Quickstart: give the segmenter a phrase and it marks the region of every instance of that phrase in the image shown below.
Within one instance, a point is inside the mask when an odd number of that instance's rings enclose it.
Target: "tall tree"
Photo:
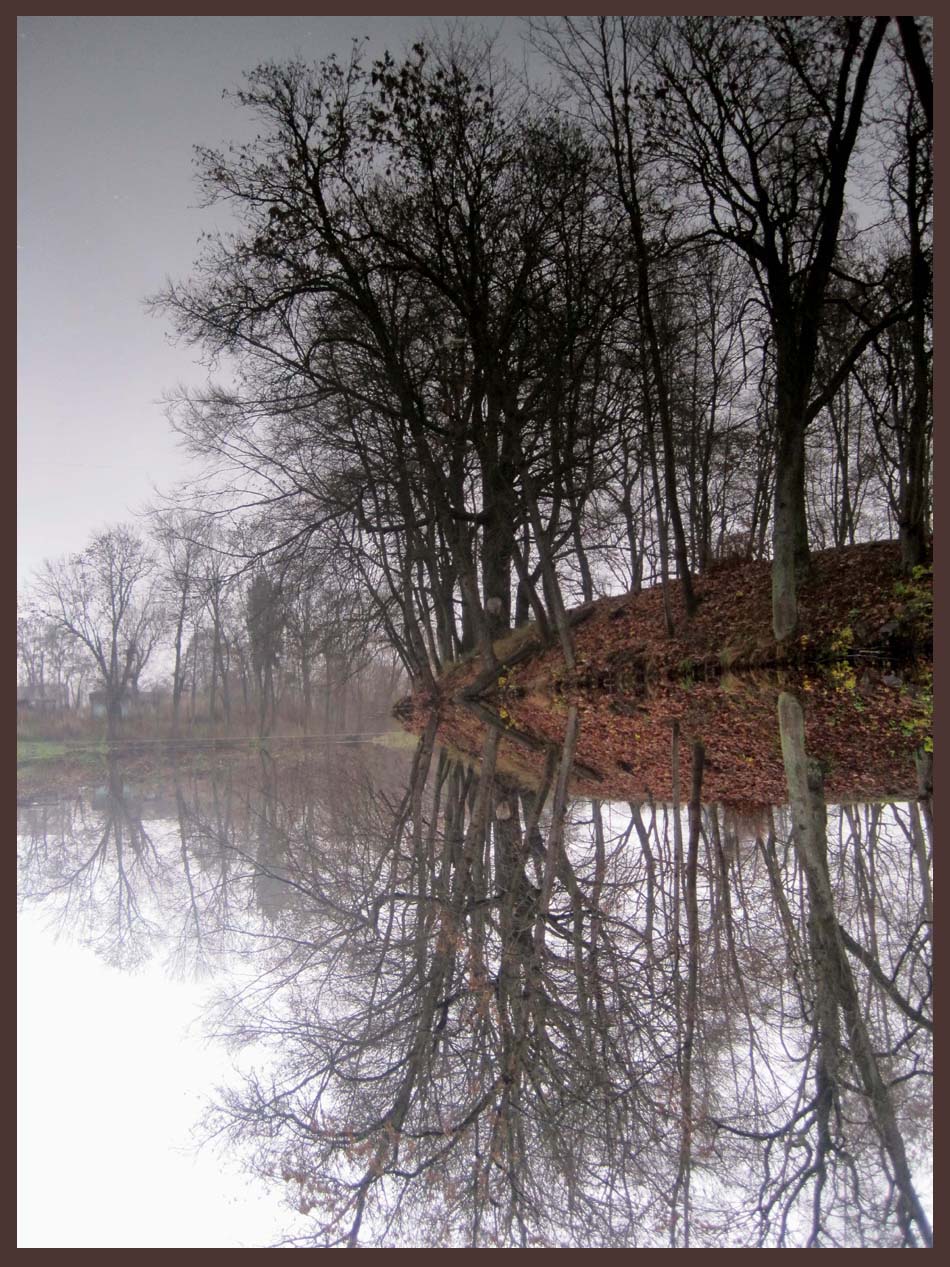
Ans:
[[[199,603],[200,557],[205,550],[208,533],[206,520],[199,515],[172,508],[154,511],[152,533],[160,552],[158,583],[162,592],[172,634],[174,659],[172,671],[172,731],[177,733],[180,722],[181,701],[185,687],[185,670],[184,659],[186,622],[194,616]]]
[[[282,595],[267,572],[262,569],[255,574],[249,586],[246,598],[246,621],[250,644],[251,659],[257,688],[260,736],[266,735],[276,716],[275,676],[282,648],[286,620]]]
[[[842,379],[874,335],[866,332],[842,360],[834,380],[815,397],[815,369],[819,337],[846,204],[846,184],[857,144],[872,75],[889,18],[678,18],[655,49],[656,143],[668,157],[681,182],[704,193],[708,229],[746,256],[769,316],[775,355],[775,481],[773,535],[773,633],[780,642],[794,637],[798,621],[797,586],[809,560],[805,499],[805,437],[809,422],[817,415],[831,386]]]
[[[927,550],[927,497],[928,427],[932,420],[932,332],[932,209],[933,185],[932,134],[932,102],[926,125],[908,91],[903,101],[900,156],[890,173],[891,193],[900,210],[907,247],[910,297],[909,336],[913,367],[911,400],[906,421],[904,461],[900,464],[899,533],[903,564],[908,571],[925,561]],[[900,28],[906,42],[905,27]]]
[[[874,1048],[845,947],[845,936],[837,919],[828,866],[823,775],[819,762],[806,751],[803,710],[796,696],[782,692],[778,702],[779,727],[793,821],[793,842],[807,886],[808,924],[813,979],[815,1028],[818,1050],[815,1102],[819,1126],[817,1164],[823,1171],[827,1156],[834,1148],[832,1121],[840,1112],[844,1078],[844,1048],[846,1043],[860,1079],[880,1141],[891,1167],[898,1195],[897,1216],[906,1235],[915,1228],[927,1246],[934,1244],[930,1223],[917,1193],[908,1160],[905,1140],[895,1112],[893,1096]],[[842,1035],[841,1016],[846,1024]]]
[[[645,349],[642,389],[648,426],[658,423],[662,451],[667,515],[673,532],[674,551],[688,617],[694,614],[696,605],[686,537],[679,501],[669,363],[665,354],[657,309],[663,288],[663,264],[665,228],[655,209],[645,150],[646,134],[636,96],[637,80],[642,71],[643,50],[640,46],[641,19],[626,17],[599,17],[586,23],[567,18],[547,23],[541,30],[543,45],[582,99],[598,133],[605,139],[611,158],[614,189],[625,215],[630,241],[640,339]]]

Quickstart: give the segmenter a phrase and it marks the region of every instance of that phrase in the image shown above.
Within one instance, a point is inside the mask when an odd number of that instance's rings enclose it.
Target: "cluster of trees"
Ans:
[[[348,62],[262,64],[237,98],[257,118],[258,139],[226,153],[199,152],[204,195],[231,208],[237,231],[209,241],[192,277],[155,298],[180,335],[228,365],[228,382],[175,397],[170,416],[194,455],[207,461],[202,502],[254,528],[259,553],[286,562],[329,557],[354,580],[414,683],[428,686],[446,661],[477,646],[492,666],[492,639],[529,617],[573,659],[567,607],[611,587],[678,582],[687,619],[695,607],[693,577],[725,550],[772,556],[774,637],[796,633],[796,590],[811,548],[899,534],[908,567],[928,550],[930,483],[932,100],[928,20],[850,17],[539,19],[532,40],[559,77],[547,94],[517,80],[490,45],[459,36],[367,64],[357,47]]]
[[[209,240],[191,278],[153,300],[180,333],[229,370],[225,382],[173,397],[169,417],[203,467],[193,484],[173,491],[153,520],[153,552],[124,529],[101,534],[77,557],[46,567],[22,614],[21,665],[31,685],[50,672],[78,690],[94,664],[114,721],[162,636],[171,648],[173,719],[205,689],[210,715],[230,720],[236,696],[267,730],[291,661],[308,723],[316,665],[325,669],[327,722],[344,684],[383,641],[416,685],[430,687],[445,662],[478,647],[491,670],[495,638],[529,618],[574,661],[568,607],[603,592],[661,582],[668,625],[696,609],[693,578],[722,555],[772,556],[774,637],[791,638],[808,550],[898,534],[909,569],[927,553],[931,496],[932,93],[927,20],[907,18],[614,18],[538,20],[531,37],[559,78],[547,95],[515,78],[490,44],[461,37],[367,64],[356,47],[349,62],[265,64],[250,74],[238,102],[258,117],[258,140],[227,153],[199,152],[203,192],[233,210],[236,232]]]
[[[431,723],[406,772],[382,750],[326,748],[301,765],[261,760],[205,779],[176,770],[164,808],[135,806],[117,770],[95,804],[72,805],[68,829],[47,804],[22,813],[21,892],[111,959],[132,964],[157,949],[207,970],[235,955],[243,966],[237,981],[224,980],[215,1020],[220,1036],[272,1052],[221,1099],[208,1127],[232,1135],[260,1177],[284,1182],[305,1219],[290,1243],[301,1245],[890,1246],[929,1243],[931,1232],[917,1185],[928,1154],[933,1071],[932,824],[927,803],[824,806],[792,711],[782,724],[792,773],[792,808],[742,816],[726,805],[701,805],[705,752],[674,735],[672,758],[681,775],[671,806],[576,801],[566,792],[576,714],[565,747],[548,751],[544,786],[528,792],[505,775],[507,737],[489,728],[477,770],[436,749]],[[177,832],[144,820],[177,820]]]
[[[78,710],[94,684],[103,690],[109,737],[114,737],[124,710],[138,698],[145,680],[171,684],[166,694],[173,734],[201,719],[227,726],[253,724],[262,735],[271,731],[278,714],[310,730],[361,729],[368,710],[386,710],[400,681],[399,665],[380,638],[375,613],[339,573],[323,573],[313,558],[293,569],[247,564],[246,552],[215,530],[214,521],[168,509],[153,513],[149,540],[126,524],[97,533],[83,551],[45,564],[19,603],[17,627],[18,670],[23,684]]]

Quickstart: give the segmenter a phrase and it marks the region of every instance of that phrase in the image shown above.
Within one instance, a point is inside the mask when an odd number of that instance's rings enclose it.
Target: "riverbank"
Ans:
[[[197,739],[158,737],[151,739],[138,738],[113,741],[55,741],[24,739],[17,740],[17,803],[28,803],[36,796],[57,792],[75,792],[99,784],[111,764],[119,764],[126,778],[145,779],[177,770],[203,775],[240,762],[259,762],[262,755],[274,758],[306,754],[330,747],[358,746],[369,743],[398,750],[414,746],[415,740],[400,728],[381,732],[299,736],[272,735],[265,738],[240,736]]]
[[[483,692],[490,697],[500,689],[561,691],[581,687],[610,690],[668,678],[704,679],[728,671],[792,668],[804,670],[822,663],[845,660],[879,665],[932,656],[932,569],[920,568],[910,579],[902,574],[897,542],[863,544],[813,554],[809,575],[799,590],[800,634],[793,644],[777,644],[771,633],[771,564],[767,561],[724,564],[694,579],[699,610],[687,621],[680,586],[671,585],[669,595],[674,627],[673,637],[667,633],[662,588],[658,586],[633,594],[604,598],[573,611],[576,669],[569,673],[559,646],[542,647],[532,624],[516,630],[495,645],[500,668]],[[402,714],[464,692],[484,673],[480,658],[475,655],[448,667],[439,680],[437,698],[421,692],[401,702]]]
[[[667,637],[661,589],[606,599],[574,612],[576,669],[569,673],[559,647],[539,648],[531,628],[517,631],[495,647],[501,665],[473,701],[471,689],[486,677],[478,658],[452,666],[441,678],[436,696],[420,692],[404,701],[398,715],[409,730],[419,732],[433,709],[439,716],[438,739],[476,760],[486,724],[500,726],[511,739],[513,772],[534,786],[543,771],[546,750],[561,741],[568,709],[577,707],[580,721],[575,792],[607,799],[668,799],[672,793],[671,742],[674,724],[683,741],[702,739],[708,755],[704,797],[753,804],[776,804],[785,801],[784,769],[776,720],[776,701],[782,690],[793,690],[804,700],[808,747],[825,763],[829,798],[845,801],[912,796],[916,793],[915,751],[932,747],[932,579],[928,568],[909,579],[901,575],[897,545],[882,543],[817,554],[801,594],[801,635],[793,646],[779,647],[772,638],[769,563],[738,564],[696,579],[700,605],[694,620],[686,622],[680,593],[673,594],[676,633]]]

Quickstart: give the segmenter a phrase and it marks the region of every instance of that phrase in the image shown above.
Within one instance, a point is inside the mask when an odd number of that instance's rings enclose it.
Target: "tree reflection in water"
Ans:
[[[564,750],[548,750],[540,784],[530,791],[511,779],[503,733],[486,728],[479,762],[465,762],[436,746],[434,721],[424,731],[402,784],[379,751],[331,750],[307,762],[262,758],[254,773],[171,779],[176,831],[148,829],[115,770],[101,799],[22,811],[22,889],[111,959],[130,964],[160,946],[179,968],[229,965],[213,1020],[217,1033],[235,1044],[265,1041],[274,1053],[269,1070],[222,1094],[207,1123],[246,1150],[258,1175],[283,1182],[313,1221],[305,1245],[893,1246],[929,1243],[930,1231],[913,1182],[929,1158],[932,1079],[930,817],[916,803],[824,806],[814,761],[793,771],[794,715],[786,716],[792,809],[745,813],[702,802],[703,748],[673,733],[674,805],[599,803],[569,795],[575,713]]]

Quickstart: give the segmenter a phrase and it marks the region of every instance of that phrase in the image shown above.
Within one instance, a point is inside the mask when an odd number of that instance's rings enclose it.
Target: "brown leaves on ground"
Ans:
[[[670,592],[675,635],[666,634],[662,587],[596,603],[590,618],[575,630],[575,649],[579,677],[614,677],[639,671],[650,677],[689,671],[756,668],[840,653],[853,647],[877,648],[916,622],[925,595],[933,593],[929,576],[911,585],[901,576],[899,550],[895,542],[865,544],[815,554],[799,592],[800,638],[794,647],[780,648],[772,637],[771,566],[767,560],[732,564],[694,579],[699,607],[692,620],[687,620],[680,586],[671,583]],[[558,649],[553,647],[518,670],[518,681],[527,686],[565,680],[563,659]]]
[[[787,799],[777,720],[777,698],[782,690],[796,690],[805,705],[807,747],[826,766],[826,794],[830,800],[866,800],[914,795],[914,750],[930,731],[926,710],[928,662],[896,674],[888,672],[884,654],[902,646],[930,650],[930,576],[903,579],[895,543],[876,543],[816,554],[800,594],[801,637],[794,647],[778,648],[771,636],[771,573],[767,561],[733,565],[695,581],[701,602],[695,618],[687,623],[679,589],[673,593],[675,637],[666,636],[661,588],[599,601],[575,632],[577,673],[568,675],[560,651],[551,647],[500,675],[491,705],[508,732],[558,745],[569,705],[577,704],[582,720],[576,760],[601,774],[598,780],[576,775],[574,792],[604,799],[672,799],[671,726],[677,720],[683,741],[702,738],[708,752],[703,799],[746,804],[781,804]],[[482,744],[483,726],[461,705],[441,696],[439,739],[474,757]],[[504,745],[512,775],[536,786],[544,763],[543,752],[515,739]],[[406,724],[417,730],[433,701],[420,696],[412,700]],[[454,692],[476,676],[479,664],[457,666],[448,679]]]

